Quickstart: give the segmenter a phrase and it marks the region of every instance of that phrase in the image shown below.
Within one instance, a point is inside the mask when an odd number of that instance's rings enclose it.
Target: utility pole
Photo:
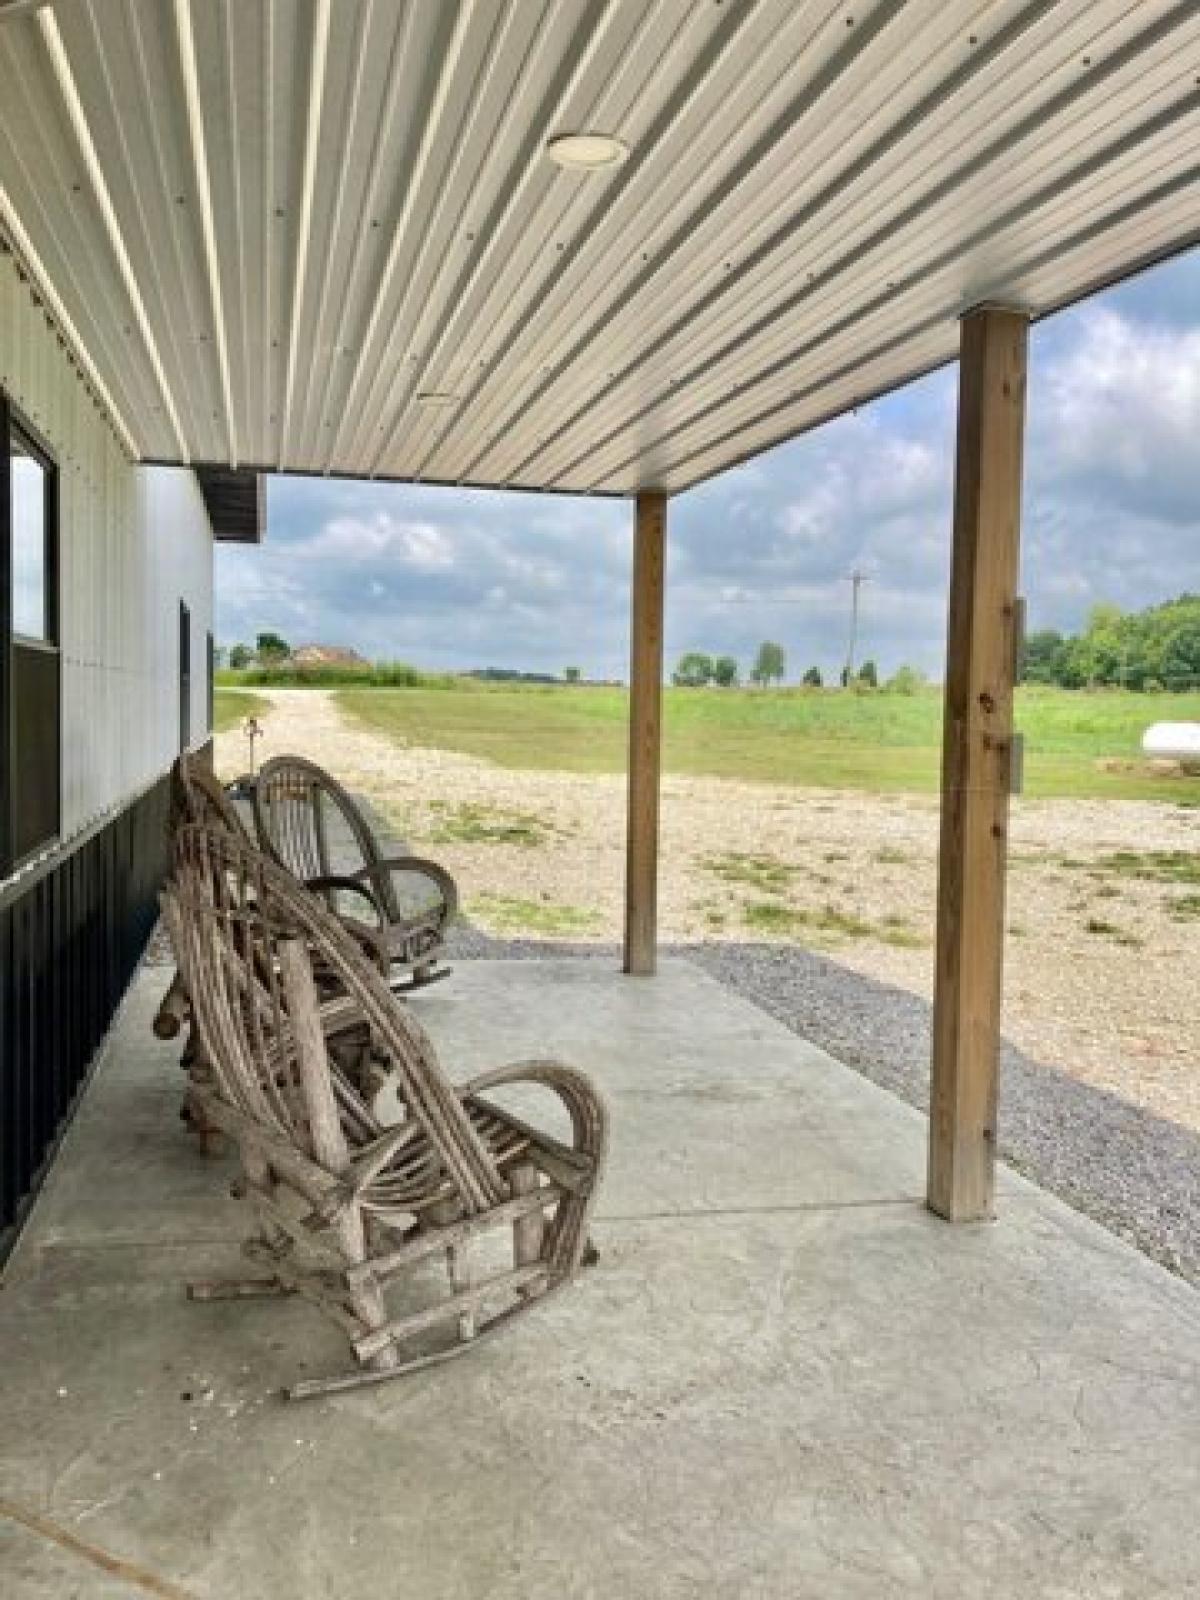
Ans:
[[[854,675],[857,639],[860,589],[863,583],[870,581],[869,575],[856,567],[845,579],[852,585],[852,599],[851,622],[847,657],[845,671],[846,687],[852,682]]]

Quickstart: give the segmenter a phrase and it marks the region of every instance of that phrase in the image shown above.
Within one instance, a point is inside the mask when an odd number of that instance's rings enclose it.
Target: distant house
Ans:
[[[290,654],[290,664],[297,667],[357,667],[370,665],[365,658],[350,648],[312,643],[298,645]]]

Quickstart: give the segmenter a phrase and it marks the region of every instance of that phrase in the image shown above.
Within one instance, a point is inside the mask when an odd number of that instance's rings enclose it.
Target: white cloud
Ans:
[[[1200,306],[1192,329],[1147,328],[1099,305],[1079,312],[1079,337],[1065,355],[1041,373],[1031,399],[1031,425],[1044,440],[1043,482],[1065,484],[1086,499],[1117,504],[1137,513],[1154,513],[1193,524],[1200,513]]]
[[[349,561],[361,566],[386,561],[419,573],[442,571],[453,567],[455,560],[454,540],[445,530],[429,523],[408,521],[381,512],[369,518],[339,517],[328,523],[313,537],[296,544],[295,556],[308,561],[330,560]]]

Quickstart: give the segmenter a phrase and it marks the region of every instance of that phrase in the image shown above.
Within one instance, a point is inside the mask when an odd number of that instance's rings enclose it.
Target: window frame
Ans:
[[[0,879],[8,876],[61,840],[62,754],[61,603],[60,562],[60,468],[50,444],[4,388],[0,386],[0,436],[5,444],[0,456],[0,748],[5,756],[0,776]],[[15,787],[12,778],[18,770],[13,691],[15,646],[53,656],[57,663],[55,814],[53,831],[19,857],[14,856]],[[16,633],[13,623],[13,596],[14,590],[11,443],[14,437],[45,472],[44,637]]]

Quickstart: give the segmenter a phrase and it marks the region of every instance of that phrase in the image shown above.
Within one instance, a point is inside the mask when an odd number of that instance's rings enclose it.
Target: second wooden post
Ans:
[[[633,975],[653,975],[657,963],[657,896],[666,529],[666,496],[659,491],[642,491],[636,498],[632,589],[626,888],[624,971]]]

